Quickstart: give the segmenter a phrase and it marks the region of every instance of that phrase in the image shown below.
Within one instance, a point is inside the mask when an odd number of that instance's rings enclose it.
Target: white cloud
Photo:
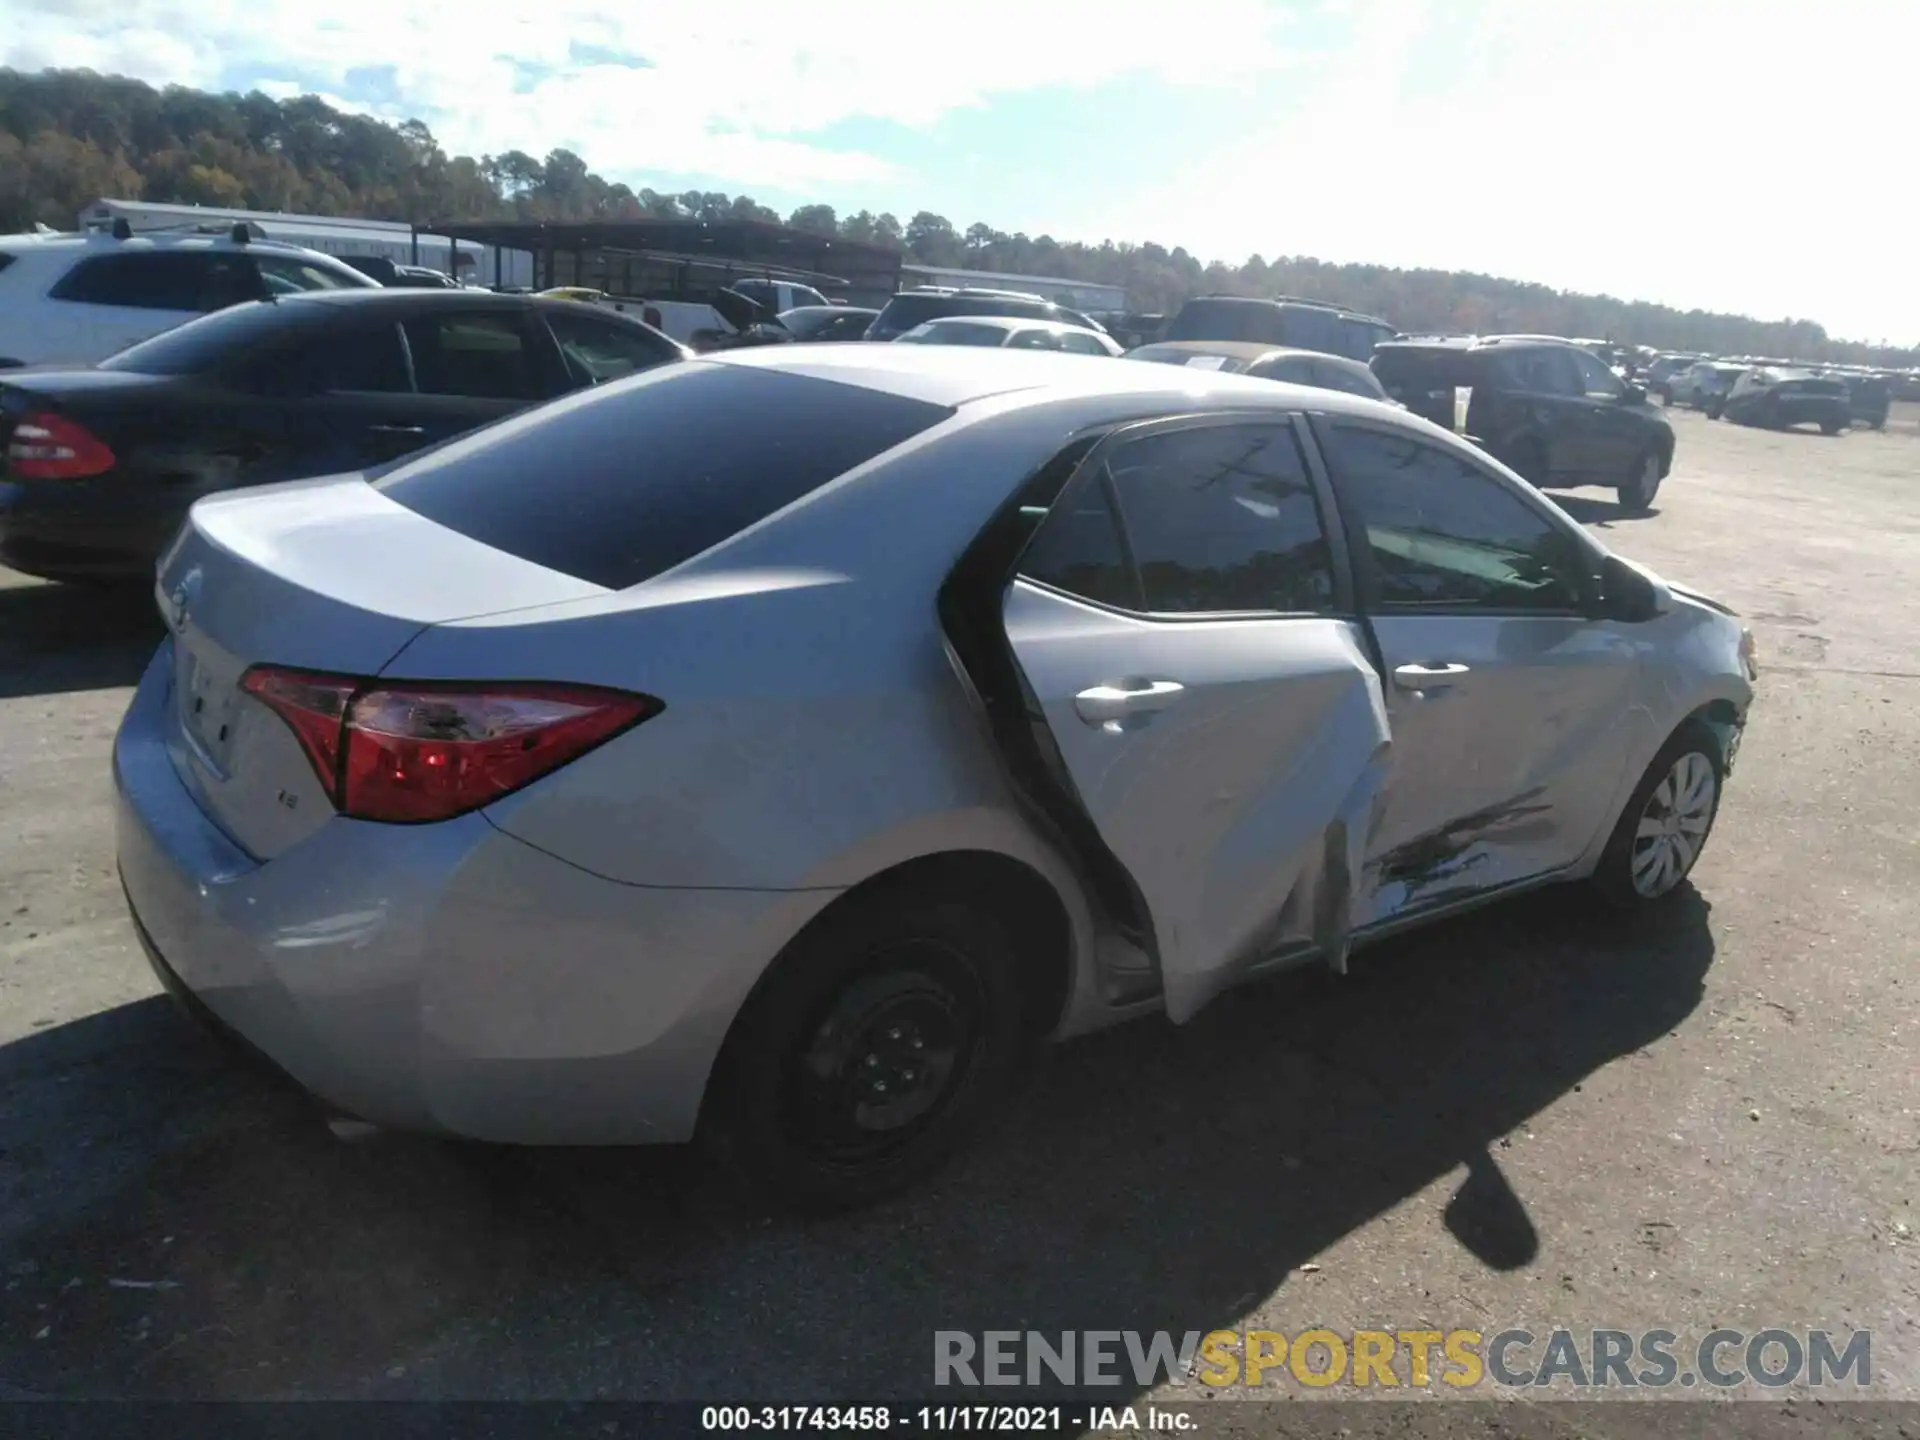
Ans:
[[[715,5],[568,0],[523,9],[414,0],[320,12],[295,0],[0,0],[0,62],[19,66],[84,65],[162,82],[209,86],[238,70],[262,77],[300,76],[308,89],[351,94],[350,69],[393,64],[403,103],[390,118],[417,114],[454,151],[575,149],[605,173],[708,172],[735,182],[797,189],[887,178],[892,168],[874,156],[825,147],[798,137],[864,115],[918,127],[998,93],[1049,85],[1089,85],[1128,71],[1150,73],[1177,84],[1228,84],[1282,63],[1278,20],[1263,0],[1211,0],[1206,25],[1141,24],[1100,4],[977,0],[960,10],[911,8],[880,0],[815,0],[802,16],[771,0]],[[576,46],[645,58],[647,68],[571,58]],[[136,31],[165,42],[133,41]]]

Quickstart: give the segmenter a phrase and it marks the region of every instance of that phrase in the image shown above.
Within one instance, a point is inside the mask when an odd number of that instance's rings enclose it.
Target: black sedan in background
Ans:
[[[194,500],[213,491],[368,468],[562,394],[691,356],[691,351],[636,319],[566,300],[465,290],[366,289],[319,292],[244,304],[191,321],[87,368],[31,368],[5,372],[0,388],[0,434],[6,442],[0,471],[0,565],[54,580],[150,579],[155,560]]]
[[[1787,428],[1806,423],[1817,423],[1823,434],[1836,435],[1850,423],[1851,409],[1847,387],[1839,380],[1820,377],[1807,370],[1766,366],[1754,369],[1741,376],[1728,394],[1720,411],[1731,422],[1768,428]]]

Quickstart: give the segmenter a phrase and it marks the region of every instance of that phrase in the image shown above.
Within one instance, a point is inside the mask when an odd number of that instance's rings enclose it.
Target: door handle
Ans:
[[[1393,679],[1396,686],[1404,690],[1415,691],[1439,690],[1449,688],[1453,682],[1469,673],[1470,667],[1463,663],[1446,662],[1437,665],[1413,664],[1402,665],[1393,670]]]
[[[425,427],[418,425],[404,425],[376,424],[369,427],[370,433],[378,435],[406,438],[419,438],[425,435]]]
[[[1125,681],[1116,685],[1098,685],[1078,693],[1074,700],[1075,711],[1089,724],[1097,725],[1134,715],[1158,712],[1173,704],[1184,691],[1184,685],[1170,680]]]

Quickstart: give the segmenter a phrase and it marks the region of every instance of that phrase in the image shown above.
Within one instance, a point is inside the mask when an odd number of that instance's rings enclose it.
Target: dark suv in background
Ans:
[[[1543,487],[1601,485],[1616,489],[1622,507],[1640,513],[1649,508],[1673,461],[1674,433],[1662,411],[1648,403],[1643,389],[1620,380],[1595,353],[1570,341],[1541,338],[1487,337],[1387,343],[1375,350],[1371,365],[1389,395],[1428,420],[1468,437],[1534,484]]]
[[[1265,299],[1210,294],[1187,301],[1159,337],[1164,341],[1237,341],[1312,351],[1368,362],[1377,345],[1393,339],[1395,332],[1385,321],[1327,304],[1288,297]]]
[[[927,321],[958,316],[992,316],[1043,320],[1097,330],[1103,328],[1081,313],[1030,294],[1008,291],[973,289],[926,289],[897,292],[868,327],[865,338],[871,341],[889,341]]]

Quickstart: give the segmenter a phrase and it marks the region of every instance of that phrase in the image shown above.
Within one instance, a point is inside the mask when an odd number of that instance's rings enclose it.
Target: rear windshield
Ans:
[[[887,303],[877,323],[884,329],[903,331],[933,319],[962,315],[989,315],[1028,318],[1054,318],[1054,308],[1044,301],[973,296],[941,295],[897,295]]]
[[[1006,344],[1009,333],[1001,327],[960,320],[945,320],[929,323],[901,336],[900,340],[921,343],[969,345],[996,347]]]
[[[100,363],[97,368],[160,375],[194,375],[218,369],[236,354],[260,341],[287,335],[297,327],[322,325],[338,311],[308,302],[247,302],[194,319],[116,353]]]
[[[497,424],[403,463],[371,482],[388,498],[462,535],[536,564],[611,589],[631,587],[690,559],[949,416],[951,409],[862,387],[743,365],[688,362],[602,386]]]
[[[1458,350],[1431,350],[1388,346],[1374,351],[1370,367],[1376,377],[1389,392],[1425,389],[1438,389],[1471,384],[1471,364],[1466,355]]]

